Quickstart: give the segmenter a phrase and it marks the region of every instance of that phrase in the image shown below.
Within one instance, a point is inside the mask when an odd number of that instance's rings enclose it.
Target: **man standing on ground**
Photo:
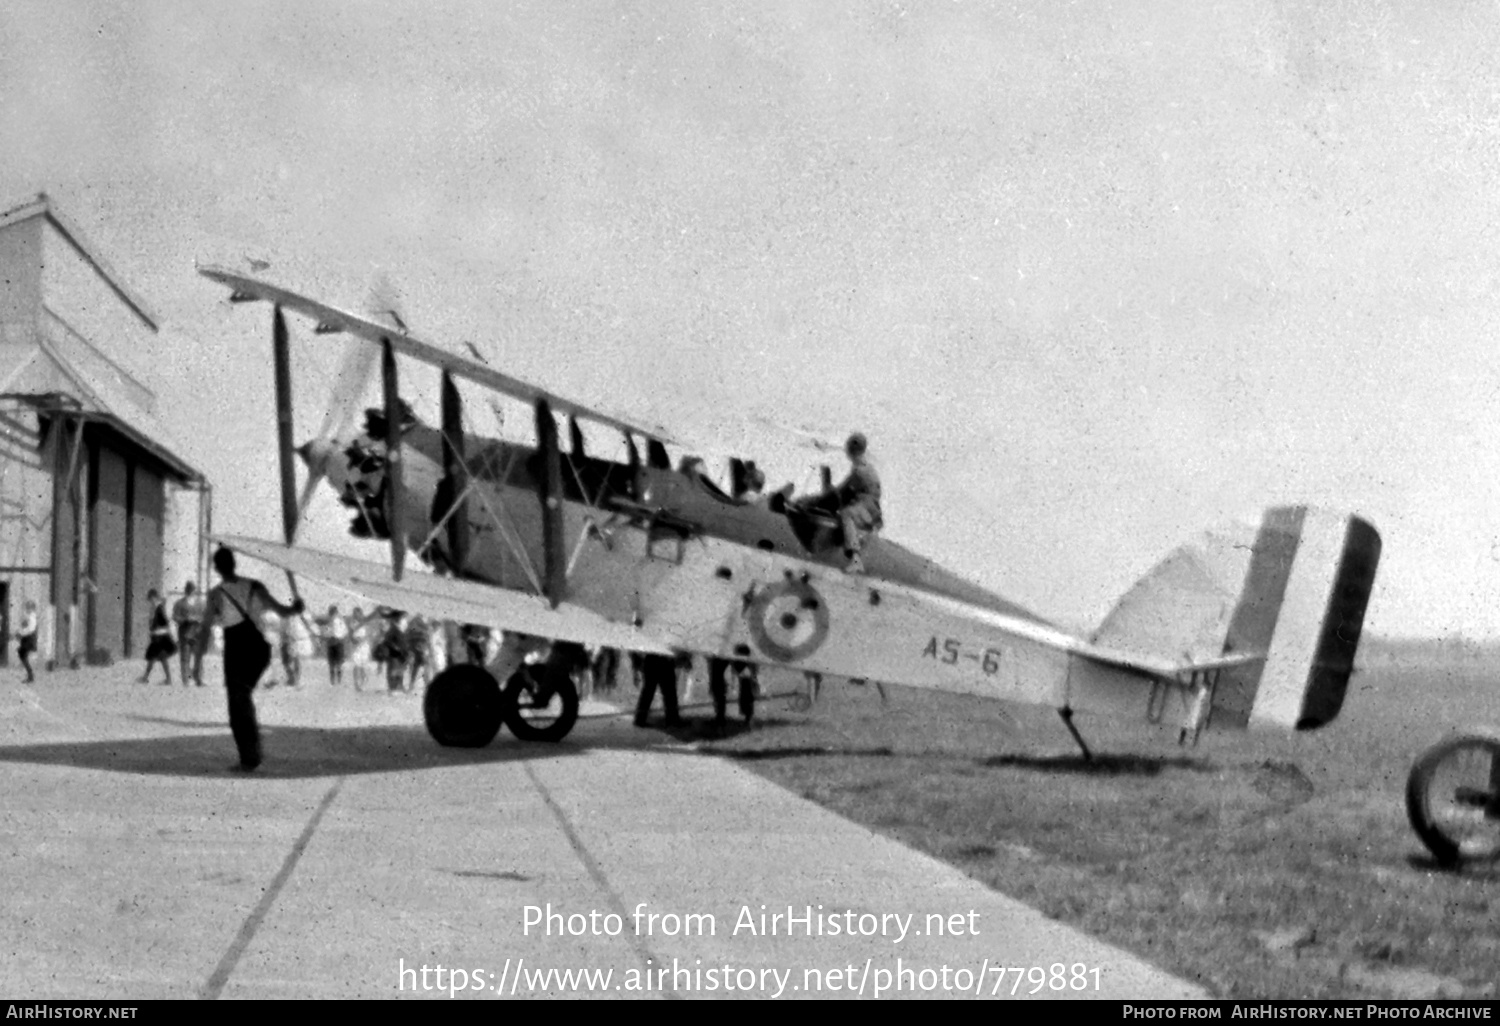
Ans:
[[[665,726],[674,727],[682,725],[678,710],[677,691],[677,661],[672,655],[646,654],[640,657],[641,688],[634,721],[636,727],[645,727],[656,691],[660,688],[665,715]]]
[[[727,705],[728,675],[732,673],[738,681],[738,706],[747,730],[752,728],[756,696],[758,687],[756,666],[747,662],[713,657],[709,659],[710,690],[714,711],[714,730],[722,736],[727,730]]]
[[[237,577],[234,552],[221,547],[213,557],[214,566],[223,581],[210,592],[199,638],[199,654],[205,649],[215,622],[224,628],[224,669],[230,726],[240,757],[239,766],[230,768],[246,772],[254,770],[262,761],[260,737],[252,693],[270,662],[272,651],[260,628],[260,619],[268,609],[283,617],[301,615],[305,606],[299,597],[290,606],[279,603],[259,581]]]
[[[177,629],[181,673],[185,687],[191,682],[201,687],[203,683],[201,676],[201,658],[198,642],[198,637],[205,611],[204,599],[197,594],[195,584],[190,581],[185,584],[183,597],[173,604],[172,617]]]

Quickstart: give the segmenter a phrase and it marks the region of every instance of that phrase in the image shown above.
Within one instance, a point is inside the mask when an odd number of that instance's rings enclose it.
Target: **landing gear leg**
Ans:
[[[822,674],[812,671],[804,671],[805,691],[794,695],[789,700],[789,707],[795,712],[805,712],[813,708],[817,703],[822,684]]]
[[[1070,707],[1064,707],[1058,710],[1060,716],[1071,735],[1080,748],[1085,762],[1091,762],[1093,757],[1089,748],[1072,721],[1073,711]]]

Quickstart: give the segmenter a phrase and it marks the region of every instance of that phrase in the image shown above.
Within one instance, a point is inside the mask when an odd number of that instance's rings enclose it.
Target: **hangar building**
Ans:
[[[104,664],[141,655],[148,640],[148,590],[179,591],[187,580],[204,586],[211,495],[205,477],[173,449],[158,419],[156,393],[107,354],[139,351],[159,331],[158,319],[44,193],[0,213],[0,639],[5,663],[15,660],[15,635],[26,600],[35,600],[39,614],[38,656],[40,665]]]

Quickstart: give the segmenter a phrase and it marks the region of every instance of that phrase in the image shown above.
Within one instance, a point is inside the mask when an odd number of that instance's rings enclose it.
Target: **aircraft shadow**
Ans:
[[[519,741],[504,728],[490,744],[478,749],[446,748],[437,744],[421,724],[327,726],[261,725],[264,762],[260,768],[242,779],[293,779],[407,771],[582,755],[591,750],[648,750],[662,754],[695,756],[701,753],[678,743],[725,737],[713,732],[711,720],[689,719],[681,726],[664,730],[656,716],[647,728],[630,728],[627,713],[583,715],[569,737],[559,743]],[[0,746],[0,762],[64,766],[129,774],[195,777],[240,776],[229,769],[238,757],[226,722],[222,717],[186,718],[128,714],[123,719],[187,732],[157,737],[45,742]]]
[[[577,755],[586,750],[576,745],[532,744],[500,739],[481,749],[444,748],[435,744],[422,726],[366,726],[327,728],[288,726],[261,727],[264,764],[244,779],[317,778],[508,762],[527,758]],[[202,733],[161,737],[38,743],[0,747],[0,762],[63,766],[127,774],[187,777],[225,777],[238,756],[226,724],[138,718],[180,728],[200,728]]]
[[[227,730],[226,722],[222,717],[215,719],[200,719],[192,720],[136,714],[127,714],[123,718],[130,721],[182,728],[191,728],[207,730],[216,730],[222,732]]]
[[[737,761],[770,761],[784,759],[811,757],[893,757],[896,753],[892,748],[885,746],[862,748],[843,748],[816,746],[802,746],[796,747],[743,750],[726,750],[713,753]]]
[[[1089,762],[1080,754],[1043,756],[1021,755],[1003,755],[976,760],[977,765],[987,768],[1012,767],[1050,773],[1108,776],[1155,776],[1170,768],[1185,769],[1197,772],[1214,772],[1215,766],[1207,761],[1185,757],[1155,757],[1136,755],[1097,755]],[[795,747],[713,751],[715,755],[734,760],[748,762],[817,757],[889,758],[898,756],[897,752],[889,746],[846,748],[826,746],[799,746]],[[931,758],[933,753],[912,752],[898,754],[911,758]],[[939,758],[952,759],[951,755],[944,753]]]
[[[1424,853],[1409,855],[1405,861],[1410,868],[1426,873],[1439,873],[1455,876],[1464,876],[1483,880],[1500,879],[1500,860],[1461,862],[1457,864],[1445,864],[1438,861],[1430,855]]]
[[[682,705],[679,710],[684,720],[678,725],[660,728],[678,741],[688,743],[725,741],[740,737],[765,735],[774,736],[780,731],[795,724],[790,721],[771,715],[756,714],[752,725],[747,725],[741,717],[731,713],[722,725],[716,722],[712,715],[711,707]],[[660,725],[659,717],[653,715],[650,719],[652,726]],[[700,717],[689,715],[696,709],[708,714]]]
[[[1196,772],[1215,772],[1216,766],[1207,760],[1185,756],[1150,756],[1135,754],[1097,754],[1091,759],[1085,759],[1081,753],[1071,753],[1064,755],[1001,755],[978,760],[978,764],[987,768],[1001,768],[1010,767],[1033,770],[1041,772],[1107,776],[1155,776],[1167,769],[1184,769]]]

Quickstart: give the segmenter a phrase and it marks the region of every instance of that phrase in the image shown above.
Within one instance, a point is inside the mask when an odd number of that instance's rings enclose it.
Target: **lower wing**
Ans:
[[[635,626],[616,623],[578,605],[564,602],[553,608],[540,598],[481,583],[423,574],[409,574],[399,583],[391,581],[389,568],[374,562],[246,537],[219,537],[214,540],[248,557],[312,579],[377,604],[434,619],[459,622],[593,646],[605,646],[636,652],[671,654],[672,650]]]

